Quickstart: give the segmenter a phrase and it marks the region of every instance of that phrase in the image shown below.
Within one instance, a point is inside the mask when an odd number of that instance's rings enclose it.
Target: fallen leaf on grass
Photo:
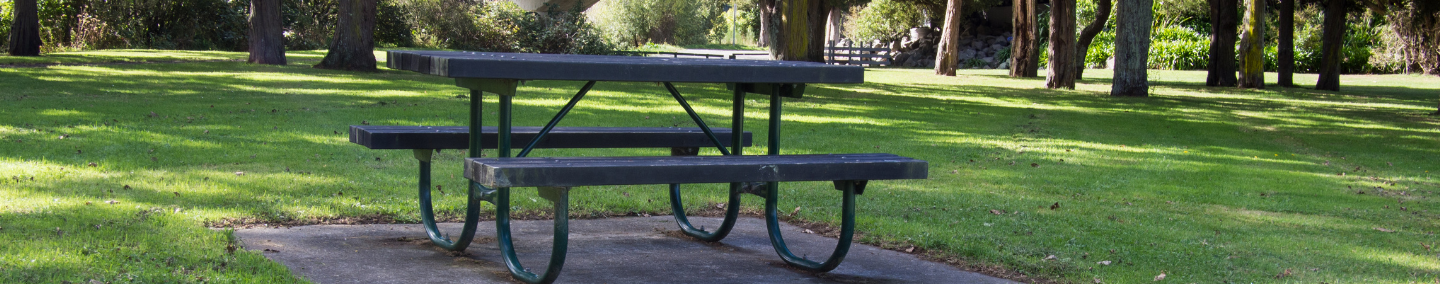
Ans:
[[[109,201],[104,201],[108,204],[118,204],[119,202],[115,200],[107,200]]]
[[[1005,212],[1001,210],[991,209],[989,212],[996,215],[1003,215],[1004,213]]]
[[[1054,255],[1048,255],[1042,260],[1054,260],[1058,258]]]
[[[1380,227],[1375,227],[1374,229],[1381,232],[1392,233],[1395,231],[1393,230]]]
[[[1093,283],[1098,284],[1103,283],[1100,278],[1093,278]]]
[[[1422,243],[1420,244],[1427,252],[1431,251],[1432,246],[1427,244]]]
[[[1162,272],[1162,273],[1156,276],[1155,275],[1154,281],[1160,281],[1165,279],[1167,275],[1166,274]]]
[[[1097,264],[1104,265],[1108,266],[1109,265],[1113,262],[1112,261],[1106,260],[1105,261],[1101,261],[1097,262]]]
[[[242,172],[235,172],[235,175],[240,176],[242,176],[246,173]]]
[[[791,217],[792,217],[798,214],[798,213],[801,209],[801,207],[797,207],[788,215]]]
[[[908,253],[912,253],[916,248],[917,247],[912,246],[908,248],[904,250],[904,251]]]
[[[1274,278],[1278,279],[1282,279],[1284,278],[1292,275],[1292,270],[1288,268],[1279,274],[1277,274]]]
[[[1050,207],[1051,210],[1058,210],[1056,209],[1060,208],[1060,204],[1057,202],[1053,204]]]

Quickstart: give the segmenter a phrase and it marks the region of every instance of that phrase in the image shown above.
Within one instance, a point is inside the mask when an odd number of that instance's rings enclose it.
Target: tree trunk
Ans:
[[[760,31],[757,37],[758,45],[762,47],[772,47],[771,44],[775,33],[774,28],[775,24],[774,23],[777,17],[775,16],[776,0],[760,0],[758,1],[760,16]],[[772,58],[774,58],[775,54],[772,49]]]
[[[957,53],[958,55],[958,42],[960,19],[962,0],[948,0],[945,17],[937,52],[934,71],[937,75],[950,76],[955,76],[956,69],[958,64]]]
[[[823,54],[811,54],[810,52],[813,48],[810,40],[814,34],[814,27],[810,23],[815,13],[820,10],[814,5],[819,5],[821,0],[777,0],[771,17],[772,35],[770,46],[771,57],[776,60],[823,62]],[[818,45],[823,49],[823,43]]]
[[[248,46],[249,54],[248,63],[278,65],[287,65],[285,54],[283,32],[283,24],[281,18],[280,0],[250,0],[251,7],[249,38]]]
[[[825,63],[824,53],[825,49],[825,42],[829,11],[829,5],[827,5],[828,0],[808,0],[806,15],[808,15],[805,25],[808,31],[806,42],[807,49],[804,57],[804,61],[816,62]]]
[[[828,17],[826,21],[827,25],[826,35],[825,37],[826,43],[834,42],[838,43],[843,37],[842,33],[843,29],[844,17],[845,10],[844,7],[835,6],[834,3],[829,3],[829,8]]]
[[[8,53],[13,56],[39,56],[42,42],[39,36],[39,31],[38,8],[36,0],[14,0],[12,8],[13,18],[8,36],[9,48]]]
[[[1075,78],[1077,81],[1083,79],[1083,73],[1087,65],[1086,59],[1088,54],[1088,50],[1095,36],[1102,31],[1106,24],[1111,13],[1112,5],[1112,0],[1097,0],[1096,18],[1081,31],[1077,41]]]
[[[1235,86],[1237,83],[1236,70],[1237,72],[1235,51],[1238,16],[1237,12],[1238,0],[1209,0],[1209,4],[1211,16],[1211,25],[1213,29],[1210,39],[1209,56],[1207,64],[1207,74],[1206,86]]]
[[[359,71],[371,71],[376,70],[376,61],[373,53],[374,45],[374,32],[376,21],[376,12],[377,0],[339,0],[337,4],[338,9],[335,39],[331,43],[327,54],[315,68],[352,70]]]
[[[1038,56],[1037,21],[1036,0],[1012,0],[1012,20],[1013,26],[1012,31],[1010,77],[1038,77]]]
[[[1050,24],[1048,72],[1046,82],[1046,88],[1058,88],[1075,89],[1075,55],[1076,51],[1075,32],[1076,23],[1075,16],[1075,10],[1076,0],[1051,0],[1050,11]]]
[[[1152,0],[1120,0],[1117,6],[1117,12],[1114,74],[1111,95],[1127,97],[1148,97],[1148,53],[1150,46],[1151,24],[1153,23]]]
[[[1341,68],[1343,39],[1346,31],[1346,26],[1347,4],[1345,0],[1328,0],[1326,5],[1322,27],[1322,54],[1318,80],[1315,89],[1322,90],[1338,91],[1340,84],[1339,80]]]
[[[1295,0],[1280,0],[1279,6],[1278,39],[1277,61],[1278,69],[1277,85],[1284,87],[1293,87],[1294,56],[1294,10]]]
[[[1240,73],[1238,87],[1264,89],[1264,47],[1265,41],[1264,37],[1265,31],[1265,0],[1246,0],[1246,13],[1243,23],[1240,46]]]

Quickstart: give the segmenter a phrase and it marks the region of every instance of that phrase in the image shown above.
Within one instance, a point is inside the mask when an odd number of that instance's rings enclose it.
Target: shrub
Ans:
[[[866,43],[878,40],[885,42],[897,40],[903,36],[911,27],[919,26],[925,19],[923,14],[925,7],[911,2],[905,2],[893,0],[874,0],[862,8],[858,7],[851,11],[854,17],[850,17],[846,22],[845,32],[847,37],[859,43]]]
[[[521,52],[558,54],[607,54],[614,50],[599,34],[597,30],[587,22],[582,10],[577,6],[572,11],[560,11],[553,5],[548,4],[547,13],[528,13],[517,19],[518,32],[514,35]]]
[[[640,46],[650,42],[683,45],[708,43],[713,30],[721,20],[724,2],[719,0],[609,0],[598,4],[593,8],[597,13],[594,19],[602,31],[605,38],[614,44],[631,47]]]
[[[1166,26],[1153,31],[1148,61],[1150,68],[1180,70],[1186,70],[1205,69],[1208,63],[1209,39],[1189,28],[1181,26]]]

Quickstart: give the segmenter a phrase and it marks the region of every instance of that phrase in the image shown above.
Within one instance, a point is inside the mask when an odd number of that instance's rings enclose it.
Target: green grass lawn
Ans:
[[[872,182],[857,211],[860,241],[923,254],[969,267],[1001,268],[1014,274],[1078,283],[1150,283],[1163,272],[1166,283],[1403,283],[1440,281],[1440,201],[1440,118],[1433,116],[1440,78],[1399,75],[1342,77],[1342,93],[1280,88],[1257,90],[1203,87],[1204,71],[1152,71],[1152,98],[1110,98],[1108,70],[1089,70],[1076,91],[1043,90],[1043,78],[1013,79],[1002,70],[962,70],[958,77],[936,77],[930,70],[870,69],[863,85],[812,85],[804,99],[786,99],[785,154],[887,152],[930,161],[930,180]],[[258,66],[235,62],[0,68],[0,182],[0,282],[281,282],[300,281],[259,253],[232,249],[228,225],[369,222],[416,223],[414,162],[409,151],[373,151],[346,142],[347,125],[464,125],[467,92],[444,78],[384,69],[373,74],[309,69],[323,52],[292,52],[290,66]],[[649,83],[599,83],[562,126],[687,126],[693,124],[660,86]],[[572,212],[576,217],[668,213],[664,186],[587,187],[574,191]],[[838,225],[838,194],[828,182],[786,183],[780,207],[804,221]],[[581,82],[528,82],[515,99],[517,125],[541,125],[579,88]],[[463,204],[462,151],[445,151],[436,157],[437,208],[453,219]],[[716,84],[680,84],[680,90],[714,127],[728,126],[729,93]],[[666,155],[665,149],[630,150],[538,150],[531,156]],[[724,201],[721,185],[689,186],[688,209]],[[747,99],[747,130],[765,134],[766,98]],[[523,212],[546,210],[533,190],[523,189],[515,199]],[[494,95],[487,97],[486,123],[494,123]],[[239,60],[245,54],[219,52],[204,56]],[[746,210],[759,210],[762,200],[747,195]],[[765,137],[759,134],[752,153],[764,153]],[[1296,82],[1314,82],[1314,75],[1299,75]],[[96,62],[80,52],[75,61]]]

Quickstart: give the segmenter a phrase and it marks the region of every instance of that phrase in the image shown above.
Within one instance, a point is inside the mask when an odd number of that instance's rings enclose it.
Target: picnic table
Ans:
[[[454,240],[444,237],[435,225],[428,186],[429,149],[416,149],[416,157],[422,161],[420,195],[421,216],[433,244],[454,251],[463,251],[473,239],[480,214],[479,202],[492,202],[496,207],[497,241],[508,269],[515,278],[530,283],[553,283],[563,266],[567,248],[569,189],[578,186],[648,184],[670,184],[672,210],[682,232],[702,241],[719,241],[727,235],[739,213],[741,193],[756,194],[766,199],[765,216],[772,244],[782,260],[799,269],[820,272],[833,270],[845,257],[854,233],[855,196],[863,193],[869,180],[925,179],[929,168],[925,161],[888,154],[780,155],[781,97],[800,98],[811,83],[851,84],[863,82],[863,68],[788,61],[724,60],[614,56],[435,51],[387,51],[389,68],[454,78],[457,86],[470,89],[470,112],[467,139],[469,154],[465,164],[465,177],[471,180],[463,230]],[[699,128],[686,130],[613,128],[597,129],[555,127],[598,81],[659,82]],[[814,261],[792,255],[780,234],[777,210],[779,181],[832,181],[842,197],[841,231],[835,251],[823,262]],[[510,229],[510,191],[511,187],[538,187],[541,196],[554,204],[554,240],[547,270],[537,275],[523,268],[515,254]],[[574,145],[588,141],[558,142],[544,138],[553,132],[573,140],[590,140],[597,131],[621,141],[642,140],[650,142],[632,142],[656,147],[656,135],[686,138],[693,142],[673,147],[692,146],[695,139],[713,145],[722,156],[697,156],[699,151],[676,149],[670,157],[526,157],[534,148],[550,145]],[[512,101],[518,86],[528,80],[585,81],[574,97],[543,127],[512,128]],[[721,227],[709,231],[695,228],[687,221],[681,201],[681,183],[730,183],[730,195]],[[730,129],[711,129],[689,104],[672,83],[724,83],[734,93]],[[770,98],[767,155],[742,155],[750,137],[743,127],[746,94],[758,94]],[[398,145],[401,136],[383,136],[394,129],[353,126],[351,141],[367,145]],[[482,127],[482,104],[485,93],[498,94],[498,124],[492,128]],[[461,134],[468,129],[424,128],[421,134]],[[513,156],[516,129],[521,129],[524,147]],[[484,147],[496,148],[498,157],[479,158]],[[488,133],[494,143],[482,143]],[[622,147],[610,141],[603,147]]]

